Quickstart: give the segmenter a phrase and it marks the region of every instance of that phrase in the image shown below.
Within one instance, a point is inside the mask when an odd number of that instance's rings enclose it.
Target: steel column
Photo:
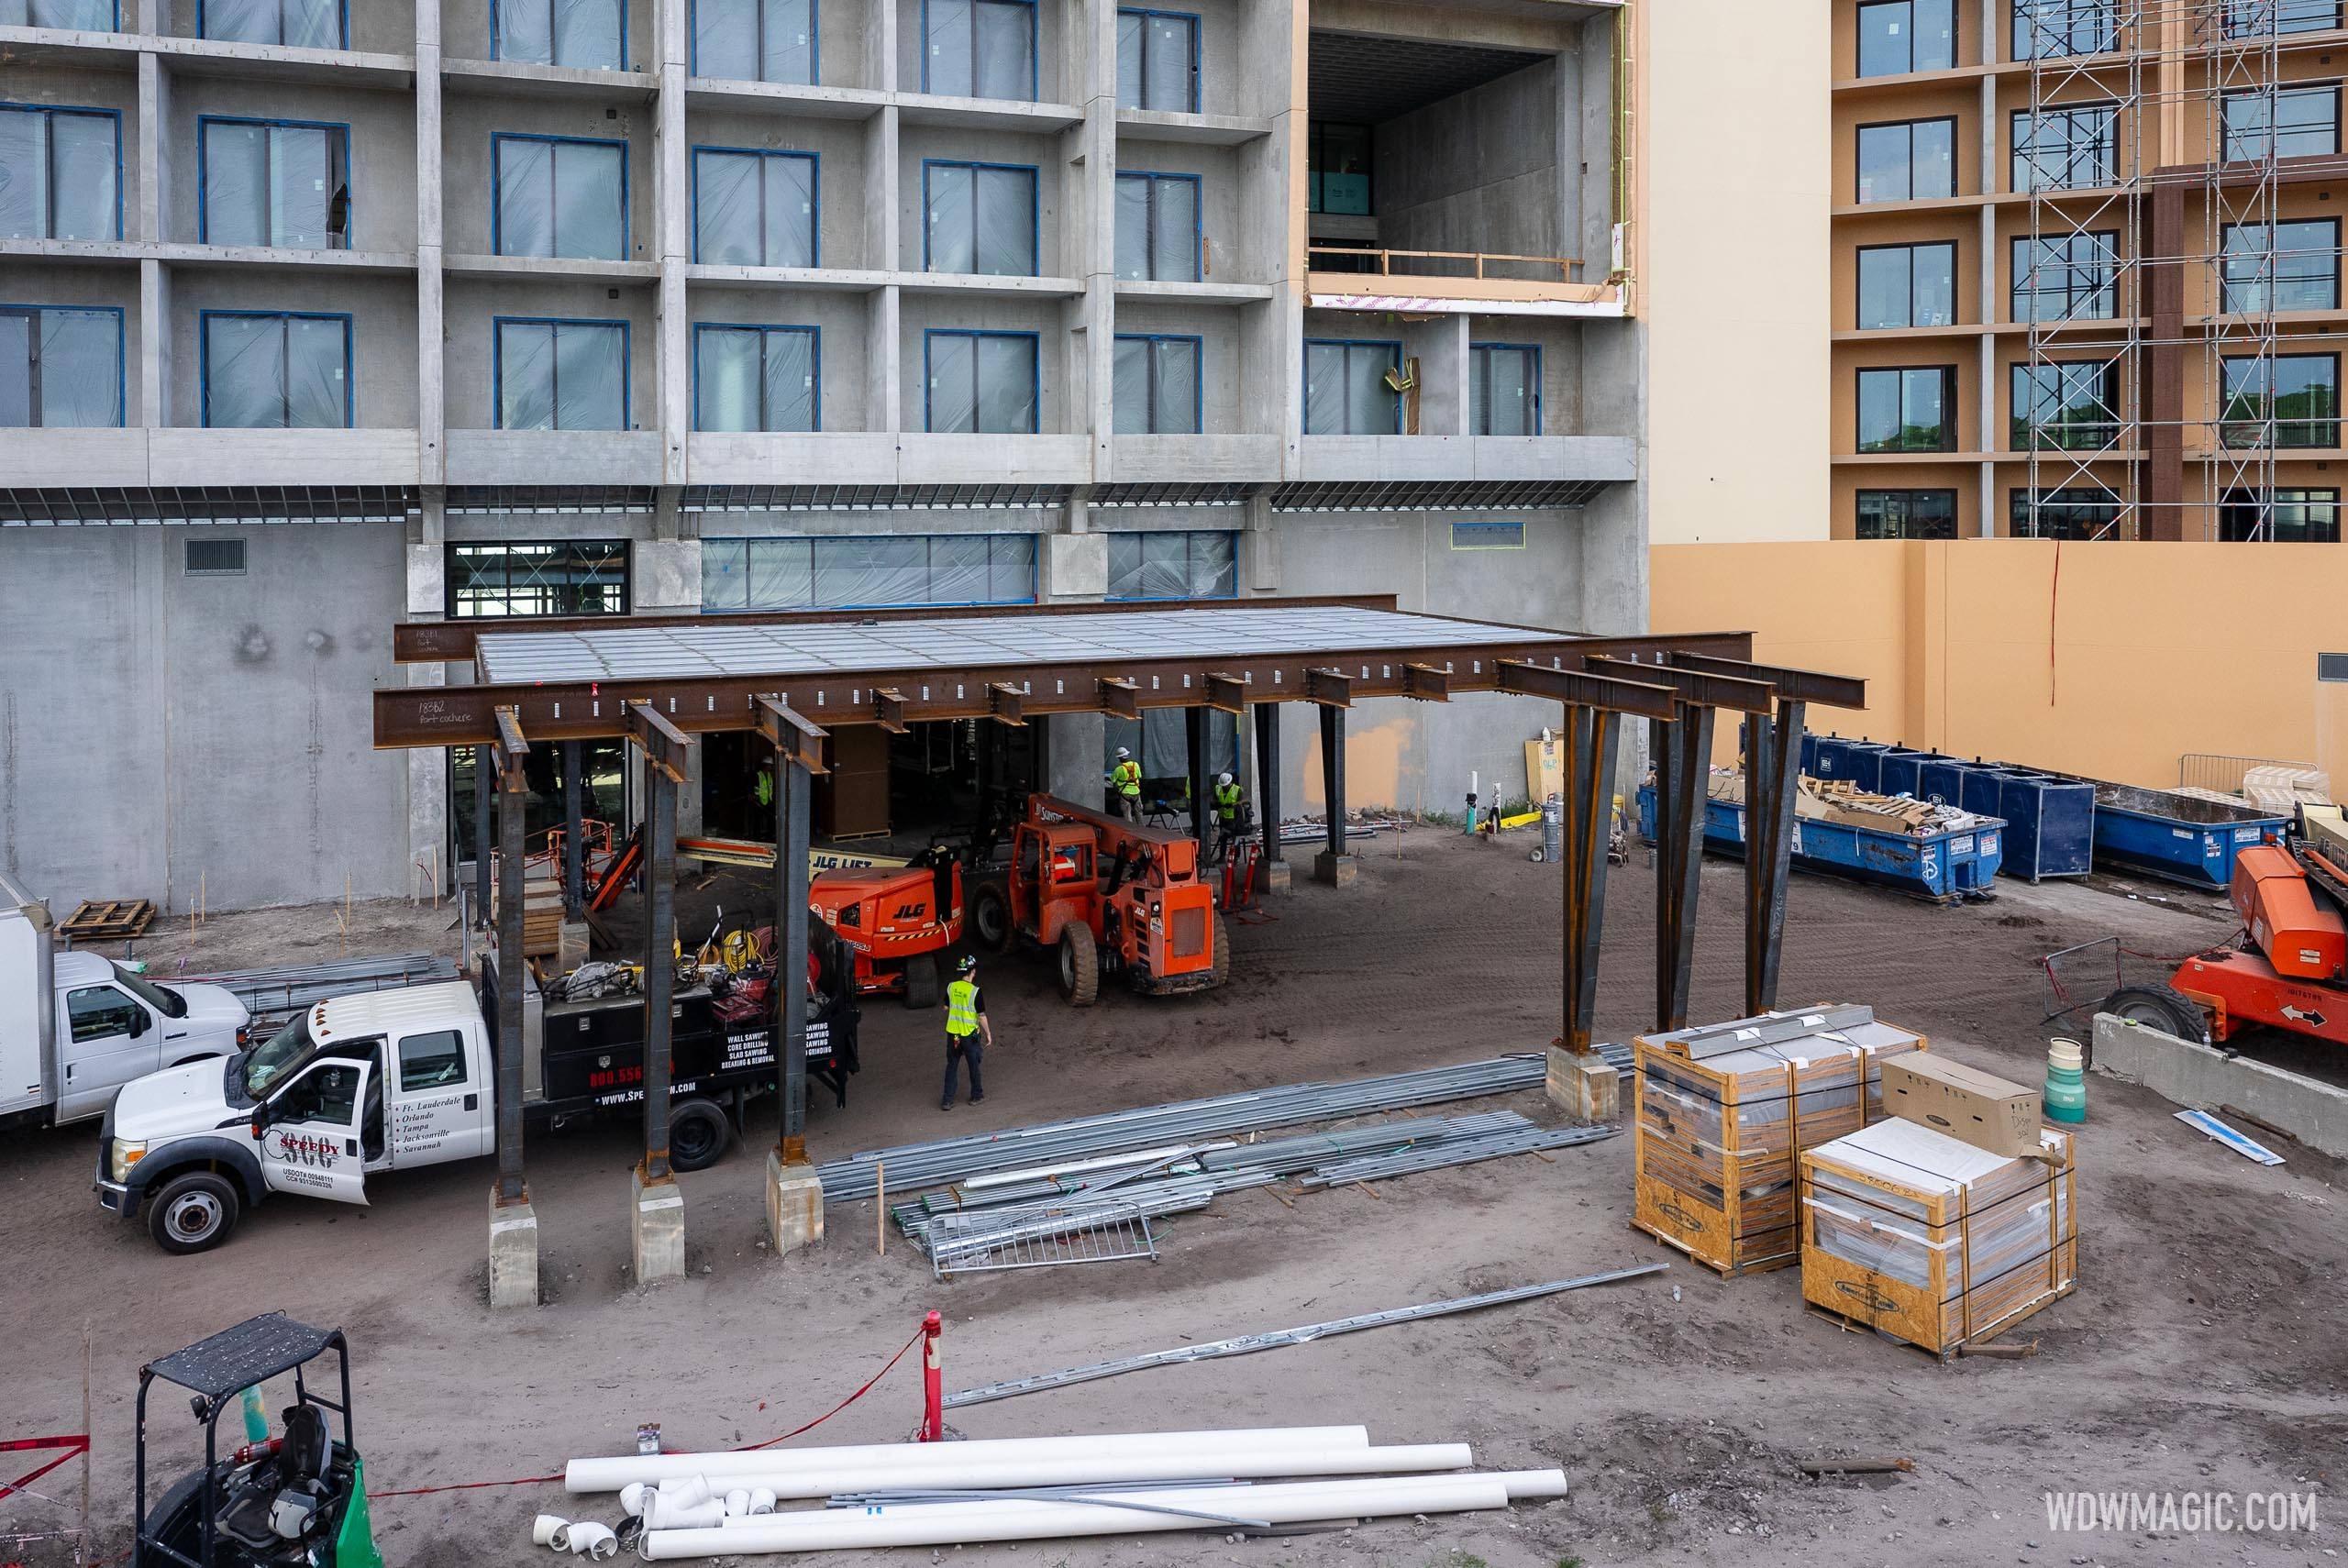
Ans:
[[[670,1180],[670,1132],[674,960],[674,897],[677,782],[658,766],[646,768],[648,795],[645,871],[647,912],[645,988],[647,1023],[643,1077],[645,1149],[641,1173],[646,1185]]]
[[[1345,778],[1345,708],[1326,702],[1319,706],[1323,770],[1327,824],[1326,850],[1333,858],[1342,858],[1346,853]]]
[[[1678,719],[1666,726],[1668,760],[1659,752],[1657,781],[1658,860],[1656,976],[1657,1029],[1667,1031],[1685,1027],[1692,978],[1693,952],[1715,709],[1684,704]]]
[[[1191,834],[1204,854],[1207,840],[1207,822],[1206,753],[1204,725],[1205,708],[1193,704],[1183,709],[1186,748],[1187,778]]]
[[[1746,776],[1746,910],[1745,1011],[1750,1017],[1775,1008],[1784,923],[1785,908],[1800,788],[1800,743],[1806,721],[1806,704],[1798,699],[1780,699],[1775,719],[1756,714],[1747,721]]]
[[[576,922],[581,918],[583,908],[583,845],[581,842],[581,744],[576,740],[561,742],[560,760],[564,777],[563,787],[564,807],[563,897],[566,920]]]
[[[496,1140],[498,1201],[508,1204],[527,1201],[523,1165],[523,1059],[527,960],[524,954],[524,834],[526,791],[515,786],[503,792],[498,813],[501,856],[496,925],[498,1005]],[[475,747],[478,810],[485,825],[493,751],[487,745]],[[490,860],[485,830],[481,833],[481,885],[486,889]],[[519,757],[510,768],[509,785],[521,785]],[[484,900],[482,917],[486,920],[488,906]]]
[[[475,883],[472,919],[476,928],[487,928],[491,922],[492,892],[492,832],[491,818],[493,797],[492,773],[493,763],[489,745],[477,745],[472,748],[474,771],[474,823]]]
[[[1560,1038],[1569,1052],[1578,1055],[1591,1050],[1604,903],[1609,869],[1607,856],[1612,786],[1612,762],[1620,720],[1613,712],[1569,704],[1562,725],[1567,749],[1562,846],[1564,857],[1564,1029]]]
[[[804,767],[779,749],[771,761],[776,789],[777,897],[779,901],[773,975],[781,999],[780,1016],[782,1034],[781,1157],[785,1165],[805,1163],[807,977],[809,945],[808,845],[812,782]]]
[[[1262,847],[1258,885],[1269,885],[1269,867],[1281,862],[1279,790],[1279,703],[1266,701],[1254,705],[1257,812],[1261,820]]]

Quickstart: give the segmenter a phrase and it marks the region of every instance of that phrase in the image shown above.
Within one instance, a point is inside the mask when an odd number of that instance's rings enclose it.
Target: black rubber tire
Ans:
[[[2166,985],[2124,987],[2106,997],[2096,1009],[2187,1040],[2207,1043],[2209,1040],[2208,1017],[2198,1005]]]
[[[1213,987],[1219,988],[1228,982],[1231,964],[1230,930],[1227,920],[1219,911],[1214,916],[1212,934],[1213,944],[1212,970]]]
[[[1099,953],[1090,927],[1073,922],[1063,928],[1059,944],[1059,975],[1062,992],[1071,1005],[1084,1007],[1095,1004],[1099,988]]]
[[[920,955],[904,961],[903,1005],[909,1010],[925,1010],[936,1007],[940,999],[941,986],[938,959],[936,955]]]
[[[241,1213],[242,1198],[234,1181],[210,1171],[195,1169],[168,1179],[149,1199],[146,1208],[150,1236],[162,1250],[175,1255],[188,1255],[210,1250],[225,1242],[235,1229]]]
[[[723,1107],[711,1099],[698,1098],[679,1102],[672,1107],[670,1126],[670,1165],[674,1172],[688,1173],[706,1169],[717,1163],[730,1144],[733,1134],[732,1124]]]
[[[1016,934],[1008,894],[999,884],[990,882],[980,885],[972,897],[969,927],[971,938],[981,949],[1000,954],[1010,954],[1015,945]]]

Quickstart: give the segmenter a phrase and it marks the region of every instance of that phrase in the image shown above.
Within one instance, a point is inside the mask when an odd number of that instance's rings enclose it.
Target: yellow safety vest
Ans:
[[[1236,783],[1227,786],[1217,786],[1214,790],[1214,801],[1218,815],[1222,821],[1227,823],[1235,822],[1242,795],[1241,788]]]
[[[950,1036],[967,1037],[979,1032],[979,1015],[975,1005],[979,991],[978,986],[967,980],[956,979],[946,987],[947,1010],[946,1029]]]
[[[1129,759],[1117,764],[1113,770],[1113,781],[1121,794],[1136,798],[1140,795],[1142,776],[1139,765]]]

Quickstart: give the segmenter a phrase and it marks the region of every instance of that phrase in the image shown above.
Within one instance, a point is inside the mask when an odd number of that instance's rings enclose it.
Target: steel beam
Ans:
[[[474,906],[471,916],[475,929],[489,929],[492,918],[493,836],[492,817],[494,767],[488,740],[478,741],[471,746],[474,778],[474,837],[475,868]]]
[[[656,772],[665,777],[672,785],[686,782],[686,755],[691,739],[648,703],[627,703],[624,715],[625,733],[628,740],[645,754],[648,774]]]
[[[754,728],[779,755],[811,774],[820,775],[828,772],[825,761],[825,742],[828,732],[803,717],[774,695],[759,697],[752,710]]]
[[[645,873],[647,921],[644,985],[647,1026],[642,1075],[645,1148],[641,1169],[645,1185],[670,1181],[670,1132],[675,927],[674,913],[675,838],[678,778],[664,766],[647,766],[648,801]]]
[[[1693,949],[1708,794],[1707,789],[1716,709],[1693,704],[1683,710],[1684,716],[1669,724],[1669,787],[1667,792],[1663,767],[1658,766],[1657,1014],[1656,1029],[1668,1031],[1685,1027],[1692,978]],[[1665,818],[1666,793],[1669,796],[1668,826]]]
[[[1863,679],[1684,651],[1668,655],[1669,665],[1697,672],[1756,681],[1772,686],[1779,698],[1845,709],[1865,710],[1866,682]]]
[[[997,681],[988,684],[989,717],[1001,723],[1010,726],[1024,726],[1025,721],[1023,715],[1024,693],[1020,686],[1008,681]]]
[[[1194,705],[1183,710],[1186,749],[1186,776],[1189,796],[1191,832],[1199,847],[1202,858],[1205,854],[1208,791],[1206,787],[1207,767],[1204,728],[1204,708]]]
[[[1650,718],[1667,718],[1677,711],[1678,697],[1667,686],[1552,668],[1510,659],[1500,664],[1499,690]]]
[[[1411,664],[1403,668],[1403,696],[1415,700],[1432,701],[1448,701],[1451,690],[1449,672],[1429,665]]]
[[[499,801],[500,867],[498,872],[499,896],[496,917],[498,1030],[496,1132],[498,1173],[497,1195],[500,1205],[528,1201],[523,1165],[523,1061],[527,960],[524,953],[524,831],[526,794],[522,787],[508,788]],[[478,777],[489,778],[489,747],[476,751]],[[519,759],[500,773],[510,781],[519,778]]]
[[[1342,858],[1346,853],[1345,712],[1342,706],[1324,702],[1319,709],[1327,831],[1326,848],[1332,858]]]
[[[1236,715],[1246,712],[1249,691],[1247,683],[1237,676],[1222,673],[1209,673],[1203,678],[1206,690],[1206,706]]]
[[[1333,668],[1314,668],[1307,672],[1304,693],[1306,700],[1329,707],[1339,708],[1350,707],[1354,700],[1354,678]]]
[[[1564,922],[1563,1028],[1560,1038],[1567,1052],[1581,1055],[1592,1050],[1600,942],[1609,871],[1608,850],[1611,811],[1613,760],[1621,716],[1606,709],[1569,704],[1562,729],[1567,749],[1562,826]]]
[[[498,788],[507,792],[525,792],[527,789],[526,767],[530,745],[524,736],[516,710],[510,706],[499,706],[493,712],[497,736],[493,749],[499,774]]]
[[[560,763],[564,774],[563,788],[565,818],[563,860],[563,896],[566,920],[575,922],[582,918],[584,895],[581,799],[581,745],[576,739],[561,742]]]
[[[1100,709],[1110,715],[1138,722],[1142,715],[1137,685],[1132,679],[1112,678],[1100,678],[1096,684]]]
[[[1262,701],[1254,707],[1257,800],[1262,841],[1258,877],[1260,884],[1269,886],[1270,867],[1282,862],[1282,847],[1279,835],[1280,703]]]
[[[771,764],[775,786],[776,824],[776,951],[771,964],[781,1033],[780,1156],[784,1165],[805,1163],[807,979],[809,940],[808,845],[812,778],[803,758],[786,745],[777,744]],[[792,735],[801,735],[795,725],[781,726]]]
[[[1748,827],[1745,852],[1746,897],[1745,1011],[1751,1017],[1775,1009],[1792,845],[1797,823],[1800,745],[1807,711],[1803,700],[1781,697],[1775,718],[1757,714],[1747,721],[1745,820]]]
[[[1763,683],[1703,673],[1667,665],[1652,665],[1604,657],[1585,659],[1583,668],[1592,673],[1668,687],[1687,704],[1757,713],[1768,712],[1773,695],[1771,689]]]
[[[905,712],[906,704],[900,690],[891,688],[880,688],[872,692],[873,721],[887,732],[893,734],[907,734],[910,728]]]

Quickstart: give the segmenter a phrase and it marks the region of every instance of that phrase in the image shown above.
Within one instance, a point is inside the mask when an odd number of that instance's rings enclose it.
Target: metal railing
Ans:
[[[1366,271],[1351,266],[1342,271],[1379,277],[1460,277],[1484,281],[1534,282],[1578,282],[1582,259],[1568,257],[1403,249],[1315,243],[1308,246],[1308,266],[1318,266],[1318,257],[1368,259],[1372,264]]]
[[[2297,771],[2313,771],[2313,764],[2280,759],[2218,754],[2184,754],[2180,758],[2178,775],[2179,788],[2203,788],[2231,794],[2240,793],[2245,774],[2253,768],[2269,767]]]

